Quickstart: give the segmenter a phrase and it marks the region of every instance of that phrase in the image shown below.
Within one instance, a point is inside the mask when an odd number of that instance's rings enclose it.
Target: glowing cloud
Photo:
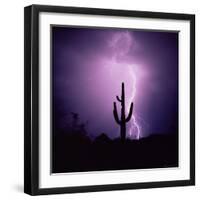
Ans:
[[[166,132],[175,132],[169,127],[176,127],[178,116],[178,106],[177,102],[178,86],[177,82],[178,76],[178,33],[172,33],[132,30],[112,29],[79,28],[61,27],[54,27],[52,36],[53,42],[53,52],[54,108],[55,127],[62,129],[66,126],[66,116],[71,112],[79,113],[79,118],[82,123],[87,123],[87,132],[92,139],[100,134],[104,133],[113,138],[119,137],[119,131],[113,116],[113,102],[117,96],[121,91],[121,83],[125,82],[126,107],[128,110],[132,101],[134,104],[132,119],[127,123],[127,137],[134,139],[139,139],[155,133],[162,134]]]
[[[135,71],[134,71],[137,66],[135,65],[131,59],[126,59],[130,56],[129,55],[130,48],[134,46],[135,42],[133,42],[133,38],[128,31],[123,31],[125,32],[121,32],[115,33],[109,41],[109,47],[111,47],[113,53],[111,58],[106,61],[105,60],[106,65],[110,70],[110,74],[112,78],[117,80],[119,84],[118,84],[120,87],[121,82],[125,82],[126,93],[126,97],[127,101],[126,103],[127,113],[130,106],[131,102],[134,102],[134,106],[138,106],[135,103],[135,97],[137,93],[137,89],[136,80],[137,82]],[[128,127],[128,137],[132,138],[139,139],[141,135],[141,128],[137,120],[136,114],[134,110],[133,113],[130,123]]]

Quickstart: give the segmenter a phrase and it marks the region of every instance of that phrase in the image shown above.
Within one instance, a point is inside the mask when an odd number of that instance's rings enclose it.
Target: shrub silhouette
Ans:
[[[101,134],[95,138],[95,142],[98,143],[104,144],[103,143],[105,144],[111,142],[111,139],[104,133]]]

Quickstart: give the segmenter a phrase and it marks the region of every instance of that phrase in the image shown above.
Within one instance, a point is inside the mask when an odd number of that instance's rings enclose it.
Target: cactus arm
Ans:
[[[121,124],[117,113],[117,109],[116,102],[114,102],[114,107],[113,111],[114,117],[117,123],[120,124]]]
[[[122,101],[119,97],[120,96],[116,96],[116,98],[119,102],[123,102]]]
[[[125,92],[124,83],[122,81],[122,91],[121,95],[122,99],[121,97],[122,101],[123,101],[125,97]]]
[[[126,122],[128,122],[131,118],[133,110],[133,103],[132,101],[131,105],[128,116],[126,119]]]

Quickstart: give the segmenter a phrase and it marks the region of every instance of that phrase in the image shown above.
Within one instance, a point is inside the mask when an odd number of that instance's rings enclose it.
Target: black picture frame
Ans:
[[[162,13],[158,12],[151,12],[119,10],[104,9],[73,7],[52,6],[40,5],[32,5],[24,8],[24,14],[24,88],[24,192],[31,195],[59,194],[63,193],[91,192],[98,191],[120,190],[133,189],[152,188],[163,187],[180,186],[195,185],[195,15],[189,14]],[[85,14],[107,16],[137,17],[144,18],[179,20],[188,20],[190,24],[190,100],[190,179],[186,180],[167,181],[157,182],[133,183],[100,185],[84,186],[53,188],[39,188],[39,108],[39,62],[39,15],[41,12],[56,13],[68,13]]]

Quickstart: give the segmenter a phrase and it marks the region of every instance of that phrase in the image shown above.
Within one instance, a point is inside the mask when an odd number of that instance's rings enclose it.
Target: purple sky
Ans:
[[[178,115],[178,33],[166,32],[158,32],[121,29],[74,28],[66,27],[52,27],[53,84],[53,101],[54,109],[53,111],[55,128],[62,129],[66,127],[71,118],[70,112],[78,113],[82,123],[88,122],[87,129],[90,136],[94,137],[101,133],[105,133],[113,138],[119,136],[119,127],[116,123],[113,116],[113,102],[117,101],[119,116],[120,114],[120,106],[116,99],[116,95],[121,95],[121,82],[125,83],[126,106],[128,111],[131,101],[135,102],[132,120],[128,124],[128,134],[130,138],[144,137],[156,133],[162,134],[175,132],[177,127]]]

